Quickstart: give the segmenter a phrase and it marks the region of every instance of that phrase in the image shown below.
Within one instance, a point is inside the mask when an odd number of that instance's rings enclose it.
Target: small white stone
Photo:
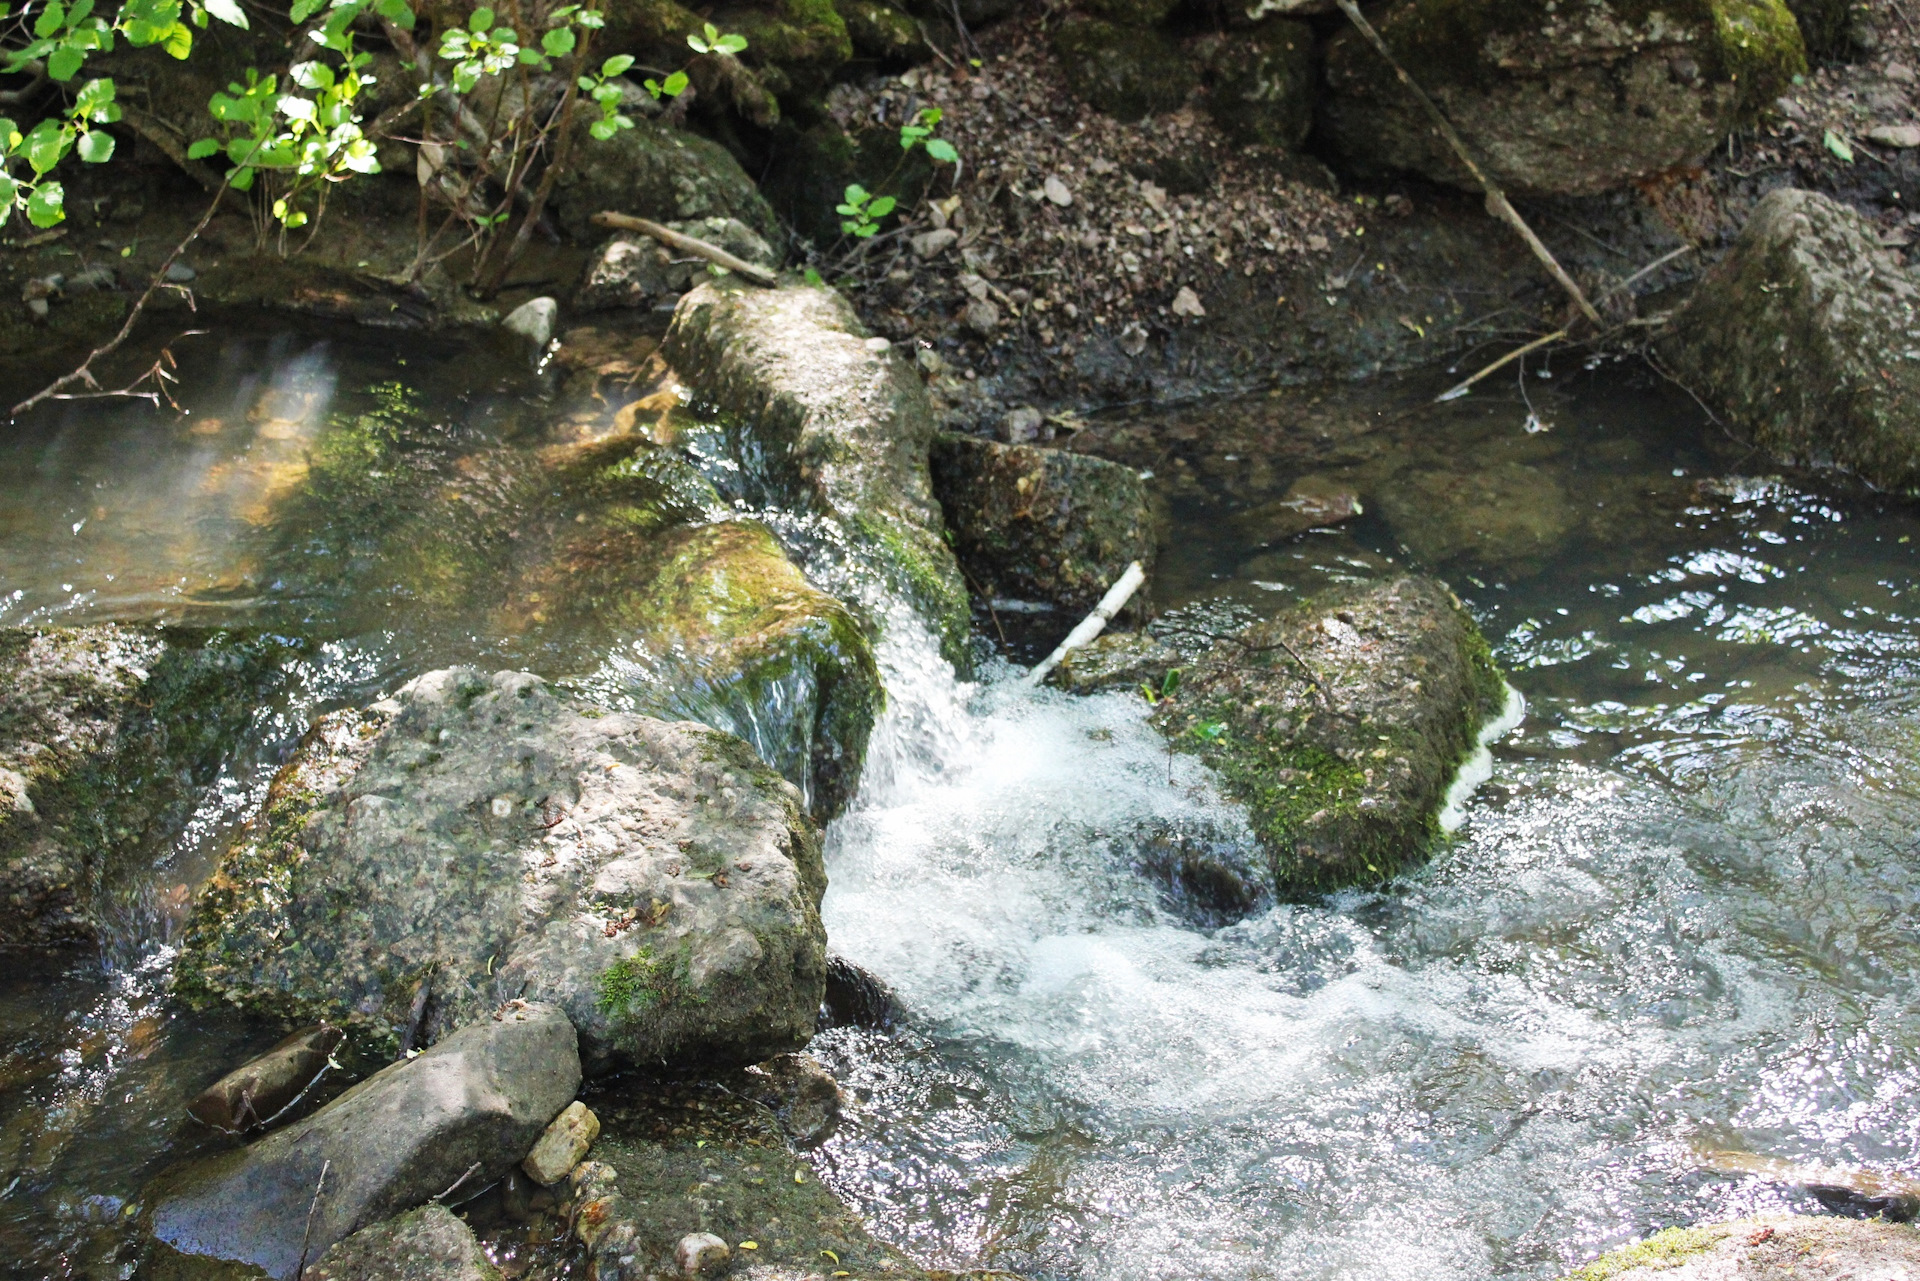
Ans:
[[[491,801],[490,808],[492,815],[496,818],[504,819],[511,816],[514,806],[511,798],[504,796],[496,796]]]
[[[951,247],[959,238],[959,233],[949,227],[934,229],[911,237],[911,245],[916,256],[923,259],[931,258]]]
[[[506,331],[522,336],[538,350],[543,351],[551,340],[557,319],[558,303],[553,297],[539,297],[531,300],[514,309],[501,322]]]
[[[596,1115],[581,1102],[575,1100],[554,1119],[522,1163],[521,1169],[535,1182],[543,1186],[550,1186],[565,1178],[579,1163],[598,1136],[600,1125]]]
[[[1196,292],[1190,287],[1184,286],[1177,291],[1171,305],[1173,314],[1186,317],[1202,317],[1207,314]]]
[[[1050,175],[1045,181],[1043,189],[1047,199],[1058,207],[1069,207],[1073,201],[1072,193],[1063,181],[1056,175]]]
[[[883,337],[877,336],[865,340],[864,346],[867,350],[877,354],[889,351],[892,345],[891,341]]]
[[[694,1278],[709,1270],[723,1266],[731,1257],[731,1250],[724,1240],[710,1233],[689,1233],[681,1238],[675,1252],[676,1263],[684,1277]]]

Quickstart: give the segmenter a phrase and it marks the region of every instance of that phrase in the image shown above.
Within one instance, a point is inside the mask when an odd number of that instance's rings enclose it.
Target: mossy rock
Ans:
[[[1395,0],[1374,16],[1375,26],[1411,77],[1433,97],[1495,180],[1518,195],[1584,195],[1607,191],[1647,173],[1700,160],[1745,116],[1769,103],[1807,64],[1800,28],[1782,0],[1589,0],[1544,9],[1532,0]],[[1377,52],[1352,30],[1340,32],[1328,46],[1321,130],[1334,151],[1359,173],[1406,170],[1472,190],[1472,179]]]
[[[609,522],[568,542],[536,576],[520,581],[521,599],[539,598],[542,626],[565,636],[589,635],[615,643],[614,656],[583,682],[600,697],[662,715],[688,718],[731,731],[752,744],[761,757],[801,789],[813,814],[823,821],[838,814],[856,791],[869,735],[885,695],[866,631],[841,603],[807,582],[763,524],[742,520],[656,532]]]
[[[1833,1217],[1777,1215],[1757,1218],[1670,1228],[1608,1252],[1565,1275],[1562,1281],[1787,1281],[1808,1275],[1809,1260],[1817,1261],[1816,1274],[1829,1277],[1899,1277],[1920,1268],[1920,1230],[1903,1223]]]
[[[1272,18],[1246,30],[1224,35],[1212,60],[1207,103],[1215,122],[1237,143],[1291,150],[1302,145],[1311,127],[1319,74],[1313,58],[1314,40],[1312,28],[1303,22]]]
[[[770,0],[750,6],[721,6],[712,19],[721,30],[741,34],[749,41],[740,58],[749,66],[777,68],[780,75],[777,93],[809,96],[825,88],[836,70],[854,55],[847,25],[831,0]]]
[[[1054,30],[1052,44],[1073,95],[1124,124],[1180,108],[1196,84],[1196,75],[1178,45],[1157,31],[1090,18],[1069,18]]]
[[[203,788],[214,781],[288,652],[287,642],[217,633],[102,625],[67,629],[0,629],[0,949],[100,943],[117,916],[128,934],[134,929],[140,880],[185,828]]]
[[[881,0],[835,0],[835,6],[843,21],[855,56],[889,67],[916,64],[933,56],[919,22],[903,10]]]
[[[1076,7],[1093,17],[1124,26],[1146,28],[1159,26],[1179,7],[1178,0],[1080,0]]]
[[[968,658],[969,611],[966,593],[932,491],[927,462],[935,425],[921,379],[884,339],[869,337],[846,300],[830,288],[797,285],[746,291],[707,284],[686,295],[677,309],[662,350],[693,395],[722,416],[735,440],[734,455],[749,463],[742,497],[828,517],[845,533],[849,549],[873,579],[865,605],[876,614],[897,599],[910,605],[933,633],[948,660],[963,667]]]
[[[1134,560],[1150,567],[1154,558],[1153,520],[1145,484],[1134,469],[1100,458],[1036,446],[1003,444],[970,436],[944,434],[936,439],[931,457],[934,488],[954,537],[955,551],[974,589],[987,595],[1051,602],[1076,615],[1091,609]]]
[[[1477,627],[1448,589],[1430,579],[1408,577],[1338,589],[1220,641],[1184,673],[1175,697],[1162,703],[1153,720],[1175,749],[1195,753],[1213,769],[1226,795],[1244,805],[1270,864],[1274,888],[1281,896],[1300,897],[1354,885],[1378,883],[1425,861],[1439,835],[1439,813],[1455,771],[1475,747],[1479,730],[1505,706],[1505,684]]]
[[[593,215],[606,209],[663,222],[714,217],[738,219],[777,249],[785,243],[778,221],[739,162],[721,144],[656,119],[640,118],[605,142],[587,138],[584,118],[575,142],[576,153],[591,161],[570,166],[555,185],[550,204],[556,220],[575,240],[592,241],[603,235],[590,221]]]
[[[1729,252],[1700,283],[1669,329],[1664,346],[1677,376],[1780,462],[1844,468],[1883,489],[1920,491],[1920,283],[1878,244],[1877,228],[1857,212],[1819,193],[1782,188],[1762,199]]]
[[[795,791],[737,739],[704,726],[607,711],[563,695],[534,675],[456,668],[420,676],[387,701],[322,717],[275,779],[260,815],[231,847],[197,900],[173,975],[174,993],[194,1007],[224,1002],[290,1023],[329,1021],[350,1028],[361,1048],[393,1056],[518,999],[559,1005],[578,1032],[588,1070],[671,1061],[753,1062],[802,1045],[813,1033],[825,986],[821,842]]]

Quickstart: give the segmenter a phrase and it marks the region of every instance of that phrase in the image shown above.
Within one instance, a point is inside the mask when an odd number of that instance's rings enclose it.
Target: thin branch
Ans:
[[[1451,148],[1484,192],[1487,210],[1515,230],[1588,320],[1598,328],[1604,327],[1600,315],[1577,284],[1514,208],[1501,190],[1473,159],[1464,142],[1439,107],[1420,87],[1394,57],[1383,39],[1361,12],[1354,0],[1336,0],[1340,9],[1390,66],[1400,80],[1421,104]]]
[[[323,1162],[306,1220],[299,1261],[294,1276],[299,1279],[304,1273],[309,1250],[312,1223],[330,1165],[330,1158]]]
[[[166,274],[185,250],[203,231],[219,208],[229,186],[229,179],[223,179],[197,223],[171,251],[156,270],[146,287],[129,312],[119,331],[106,343],[94,349],[79,366],[13,407],[8,417],[15,419],[44,401],[57,397],[68,388],[77,384],[98,390],[99,384],[92,372],[93,363],[117,350],[129,336],[148,303],[159,290],[167,287]]]
[[[44,63],[38,59],[32,59],[17,69],[18,73],[28,74],[32,77],[28,85],[16,90],[0,91],[0,106],[12,106],[25,105],[35,98],[48,81],[48,73]]]
[[[1473,385],[1512,362],[1540,348],[1562,340],[1568,336],[1569,330],[1563,327],[1506,353],[1467,378],[1434,398],[1435,403],[1447,402],[1465,395]]]
[[[740,275],[754,283],[769,287],[778,286],[778,277],[774,272],[739,258],[710,243],[676,231],[650,220],[610,211],[604,211],[593,215],[592,222],[600,226],[638,232],[684,252],[695,254]]]

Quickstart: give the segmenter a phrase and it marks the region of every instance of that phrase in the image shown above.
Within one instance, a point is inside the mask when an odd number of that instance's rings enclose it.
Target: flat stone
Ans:
[[[560,1009],[517,1003],[483,1016],[418,1056],[383,1069],[301,1122],[282,1128],[246,1148],[192,1161],[164,1173],[145,1193],[146,1225],[156,1239],[181,1254],[250,1265],[281,1281],[292,1281],[303,1257],[315,1259],[357,1231],[440,1195],[458,1182],[478,1188],[506,1174],[577,1091],[581,1076],[574,1030]]]
[[[600,1127],[599,1119],[584,1103],[577,1101],[568,1106],[551,1124],[522,1163],[522,1168],[533,1181],[543,1186],[549,1186],[562,1180],[585,1155],[598,1135]]]
[[[500,1273],[487,1258],[470,1228],[450,1211],[436,1203],[364,1228],[334,1245],[302,1274],[302,1281],[499,1281]]]
[[[175,971],[175,991],[185,999],[330,1020],[386,1052],[429,1041],[515,998],[553,1003],[567,1012],[591,1068],[703,1059],[749,1063],[798,1047],[812,1035],[824,986],[824,937],[817,910],[824,887],[819,838],[796,793],[737,739],[704,726],[603,710],[565,698],[535,675],[459,668],[422,675],[386,701],[322,718],[274,781],[259,820],[230,848],[197,904]]]

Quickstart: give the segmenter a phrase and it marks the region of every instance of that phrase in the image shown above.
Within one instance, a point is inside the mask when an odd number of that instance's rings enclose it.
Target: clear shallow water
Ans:
[[[1203,929],[1138,866],[1169,832],[1233,842],[1242,831],[1190,760],[1168,757],[1129,696],[1018,695],[1003,664],[962,686],[897,616],[884,652],[891,700],[856,808],[829,831],[832,943],[896,987],[908,1015],[894,1035],[839,1029],[816,1043],[857,1101],[817,1168],[878,1230],[934,1264],[1007,1267],[1054,1277],[1536,1278],[1652,1227],[1780,1203],[1775,1191],[1698,1171],[1692,1153],[1710,1147],[1918,1168],[1915,893],[1920,632],[1909,604],[1920,519],[1869,494],[1778,478],[1720,438],[1685,397],[1606,370],[1407,414],[1439,382],[1276,397],[1096,422],[1085,445],[1154,472],[1169,518],[1155,603],[1193,626],[1273,609],[1321,583],[1413,565],[1442,574],[1474,608],[1531,706],[1454,842],[1425,872],[1390,886]],[[383,491],[401,521],[433,484],[510,496],[511,459],[542,440],[543,389],[496,355],[265,327],[190,355],[187,420],[97,404],[0,441],[0,624],[147,618],[272,627],[305,646],[106,963],[8,967],[0,984],[0,1255],[25,1275],[118,1275],[126,1208],[151,1172],[208,1142],[180,1116],[190,1095],[280,1032],[235,1019],[182,1017],[160,998],[167,946],[189,892],[311,716],[451,661],[585,668],[499,624],[487,601],[430,609],[391,563],[410,543],[281,519],[326,431],[392,407],[391,380],[417,389],[403,456],[429,483]],[[1353,486],[1367,513],[1341,530],[1273,540],[1252,514],[1306,473]],[[827,529],[774,519],[799,559],[832,590],[863,594]],[[489,564],[496,523],[454,529]]]
[[[1701,1172],[1696,1153],[1731,1147],[1823,1161],[1917,1168],[1919,772],[1912,514],[1877,498],[1762,477],[1682,396],[1604,370],[1599,376],[1397,417],[1423,385],[1221,405],[1096,426],[1094,448],[1155,471],[1172,514],[1157,591],[1161,607],[1195,620],[1270,610],[1320,583],[1414,565],[1444,574],[1472,606],[1531,706],[1456,840],[1424,871],[1386,888],[1274,909],[1219,930],[1200,930],[1134,871],[1142,834],[1185,821],[1231,840],[1233,823],[1188,761],[1168,762],[1132,697],[1020,696],[997,670],[968,692],[928,669],[894,687],[897,705],[958,703],[945,737],[898,748],[889,777],[830,832],[827,922],[835,946],[894,985],[911,1017],[899,1036],[836,1030],[817,1044],[860,1102],[819,1168],[887,1234],[944,1263],[1080,1277],[1547,1278],[1600,1249],[1661,1226],[1795,1202],[1775,1189]],[[1244,516],[1309,472],[1351,484],[1368,509],[1352,526],[1260,546]]]

